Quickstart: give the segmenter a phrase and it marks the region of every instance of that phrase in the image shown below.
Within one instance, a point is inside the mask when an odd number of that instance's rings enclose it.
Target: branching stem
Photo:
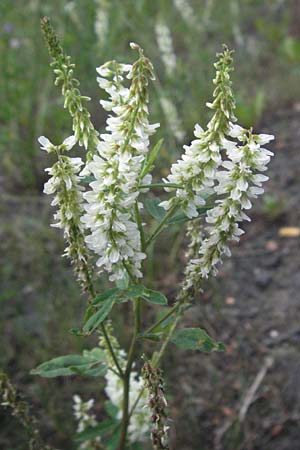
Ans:
[[[164,227],[169,219],[171,218],[178,209],[179,207],[179,203],[175,203],[170,209],[167,213],[154,231],[153,233],[146,242],[145,245],[145,249],[151,244],[153,240],[157,237]]]

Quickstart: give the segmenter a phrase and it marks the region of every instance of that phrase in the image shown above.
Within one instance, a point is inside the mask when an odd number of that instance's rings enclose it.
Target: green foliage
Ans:
[[[63,356],[55,358],[43,363],[31,371],[31,375],[37,375],[48,378],[63,376],[77,375],[88,376],[101,376],[105,375],[107,368],[105,361],[106,360],[104,352],[100,348],[96,348],[90,351],[85,350],[82,355],[75,355],[77,354]]]
[[[152,171],[154,167],[154,163],[158,155],[160,150],[163,143],[163,139],[160,139],[155,145],[149,155],[150,156],[145,159],[144,163],[140,177],[141,181],[143,179],[145,175],[151,171]]]
[[[185,329],[180,329],[175,332],[171,340],[172,342],[180,348],[190,350],[197,350],[209,353],[213,351],[224,351],[225,347],[223,343],[219,342],[215,342],[206,332],[205,330],[198,328],[183,328]]]
[[[154,198],[146,198],[144,202],[145,208],[148,214],[156,220],[156,221],[161,222],[167,214],[164,208],[158,205],[163,201],[156,197]],[[178,225],[191,220],[195,220],[189,218],[181,211],[176,211],[173,216],[166,221],[166,225]],[[199,216],[204,214],[211,208],[210,206],[206,206],[198,209]]]
[[[94,331],[106,318],[110,312],[115,302],[116,301],[114,296],[109,296],[102,304],[99,310],[93,314],[89,315],[88,313],[88,318],[83,327],[83,332],[88,333],[90,333]]]
[[[103,293],[99,295],[92,301],[92,305],[96,306],[104,302],[109,300],[120,303],[121,302],[141,298],[151,303],[163,305],[167,305],[168,302],[166,297],[162,293],[149,289],[142,285],[130,285],[127,289],[113,288],[109,289]]]

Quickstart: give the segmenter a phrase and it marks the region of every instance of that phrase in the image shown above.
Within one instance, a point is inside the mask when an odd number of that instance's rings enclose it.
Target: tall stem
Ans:
[[[177,203],[176,202],[173,206],[167,213],[154,231],[152,235],[150,237],[146,242],[145,245],[145,249],[149,246],[151,242],[155,239],[162,230],[166,223],[172,216],[177,210],[179,208],[179,204]]]
[[[159,351],[153,355],[151,363],[152,367],[158,367],[159,364],[173,335],[176,328],[184,313],[184,308],[178,310],[178,314],[171,327],[163,342]],[[155,327],[160,323],[161,323],[174,312],[183,304],[183,300],[178,300],[175,304],[173,308],[158,322],[153,325],[148,331],[151,330]],[[144,392],[145,388],[143,387],[140,391],[130,410],[129,415],[129,420],[132,415]]]
[[[127,365],[125,371],[123,379],[123,398],[122,415],[121,434],[119,443],[118,450],[124,450],[126,443],[127,431],[130,417],[129,412],[129,405],[130,383],[130,378],[133,362],[137,341],[137,337],[140,331],[140,309],[141,299],[136,299],[134,306],[134,331],[128,355]]]

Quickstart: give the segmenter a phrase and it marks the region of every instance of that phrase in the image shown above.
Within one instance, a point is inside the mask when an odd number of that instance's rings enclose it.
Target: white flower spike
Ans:
[[[89,172],[95,177],[95,181],[90,183],[91,190],[83,195],[86,201],[85,208],[86,212],[82,219],[85,228],[90,231],[86,239],[87,246],[99,256],[96,264],[101,270],[106,270],[110,275],[110,281],[121,279],[127,272],[131,277],[138,278],[142,277],[141,266],[142,261],[146,256],[141,249],[141,239],[135,216],[135,208],[139,192],[140,176],[143,162],[149,150],[149,138],[156,130],[159,124],[150,125],[148,119],[148,96],[147,89],[148,79],[153,79],[154,75],[152,65],[148,59],[144,57],[142,49],[136,44],[131,44],[132,48],[138,49],[140,56],[137,62],[133,65],[121,64],[110,62],[98,68],[98,73],[102,75],[98,80],[100,86],[106,90],[110,97],[108,101],[102,102],[103,107],[114,114],[107,118],[107,132],[100,136],[101,140],[98,146],[98,152],[87,166]],[[132,80],[130,88],[124,86],[124,73],[127,73],[127,78]]]

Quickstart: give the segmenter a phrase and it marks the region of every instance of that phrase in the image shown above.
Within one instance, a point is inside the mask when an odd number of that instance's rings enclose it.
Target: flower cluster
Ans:
[[[90,270],[87,263],[88,259],[88,254],[85,242],[84,231],[81,221],[81,217],[83,213],[83,199],[82,195],[83,187],[80,183],[79,173],[83,164],[81,158],[74,158],[64,155],[63,152],[71,150],[77,141],[74,136],[67,137],[60,146],[53,145],[45,136],[40,136],[39,141],[42,150],[56,153],[58,160],[52,167],[44,170],[51,176],[44,186],[44,192],[48,195],[55,194],[51,206],[57,206],[57,211],[54,215],[55,222],[52,226],[60,228],[64,230],[64,236],[67,242],[67,246],[64,255],[68,257],[72,262],[82,287],[87,291],[90,283]]]
[[[183,129],[181,121],[178,115],[178,113],[177,109],[175,105],[170,99],[165,96],[162,95],[160,98],[160,103],[166,119],[166,121],[169,126],[169,127],[175,138],[178,142],[182,142],[185,136],[185,132]]]
[[[96,36],[97,36],[98,46],[103,47],[108,34],[109,28],[109,12],[108,10],[109,4],[108,0],[95,0],[96,10],[96,15],[94,27]]]
[[[244,232],[238,224],[244,220],[251,220],[243,211],[252,208],[251,199],[263,194],[262,184],[269,178],[260,172],[267,171],[267,166],[273,153],[261,146],[273,140],[275,136],[262,134],[258,135],[253,134],[251,130],[246,130],[237,125],[233,125],[229,132],[229,137],[236,138],[238,142],[224,138],[223,143],[228,159],[221,164],[224,169],[217,172],[218,185],[214,189],[219,198],[215,207],[207,212],[208,236],[202,243],[199,250],[200,257],[190,261],[187,267],[186,276],[187,283],[186,288],[194,287],[200,278],[206,278],[210,273],[217,274],[216,266],[222,259],[223,255],[231,256],[228,245],[229,241],[237,241]]]
[[[84,403],[79,395],[75,394],[73,398],[74,403],[73,404],[74,415],[78,423],[77,429],[77,433],[80,433],[86,429],[90,427],[96,427],[97,423],[95,415],[90,411],[94,404],[94,399],[91,399]],[[93,444],[100,441],[100,437],[96,437],[91,440],[84,441],[79,448],[82,450],[88,450],[94,448]]]
[[[188,0],[173,0],[174,5],[183,19],[189,27],[192,27],[196,29],[200,29],[200,26],[198,21],[194,10]]]
[[[165,67],[166,72],[169,77],[172,76],[176,68],[176,55],[174,50],[172,38],[170,30],[168,26],[160,19],[155,26],[156,38],[162,61]]]
[[[176,196],[167,201],[162,202],[161,206],[168,210],[175,205],[180,205],[189,218],[198,217],[198,207],[205,204],[205,197],[214,185],[216,172],[221,163],[221,154],[223,138],[229,130],[231,123],[236,121],[234,114],[235,105],[231,87],[230,73],[232,70],[232,52],[225,48],[223,53],[218,54],[218,60],[215,64],[216,72],[216,76],[213,81],[216,86],[213,95],[215,100],[211,103],[207,103],[208,107],[215,111],[214,115],[207,126],[206,132],[197,124],[195,128],[194,134],[197,139],[193,140],[189,146],[184,146],[185,151],[181,158],[177,162],[172,165],[170,174],[164,182],[174,183],[182,186],[176,190]]]
[[[62,93],[65,99],[64,107],[68,109],[73,121],[73,132],[79,144],[84,146],[87,151],[87,159],[90,160],[94,153],[98,143],[98,133],[95,129],[90,119],[90,114],[83,103],[91,98],[81,95],[79,88],[79,81],[73,77],[75,65],[71,62],[71,58],[64,53],[61,47],[58,39],[52,27],[48,18],[42,18],[42,30],[53,60],[51,64],[54,68],[54,72],[56,76],[55,85],[62,85]]]
[[[146,397],[146,393],[143,392],[133,411],[128,429],[128,436],[131,443],[147,441],[150,425],[150,412],[148,407],[145,407]],[[122,416],[123,388],[123,383],[119,376],[113,370],[108,370],[105,376],[106,382],[105,392],[112,403],[118,408],[117,419],[121,420]],[[130,411],[143,390],[143,380],[138,375],[136,371],[132,371],[130,377],[129,408]],[[117,340],[113,335],[111,323],[107,322],[105,326],[118,361],[124,371],[127,363],[127,355],[125,351],[121,349]],[[100,346],[105,350],[108,366],[115,369],[115,365],[107,346],[105,339],[101,335],[100,340]]]
[[[132,43],[131,47],[139,50],[139,58],[133,65],[108,63],[98,69],[100,86],[106,90],[110,97],[109,101],[102,101],[102,105],[113,113],[107,120],[107,133],[101,134],[97,153],[87,165],[88,170],[96,180],[90,183],[91,191],[84,194],[86,214],[82,218],[84,225],[91,233],[85,238],[89,248],[99,255],[97,266],[106,270],[109,274],[112,281],[122,278],[126,272],[132,277],[141,277],[141,263],[145,256],[141,248],[141,238],[137,224],[136,215],[140,206],[137,201],[139,192],[140,176],[143,164],[149,148],[149,136],[154,133],[159,124],[150,125],[148,119],[148,80],[154,78],[152,65],[137,45]],[[123,86],[124,73],[128,73],[127,78],[132,81],[129,89]]]

